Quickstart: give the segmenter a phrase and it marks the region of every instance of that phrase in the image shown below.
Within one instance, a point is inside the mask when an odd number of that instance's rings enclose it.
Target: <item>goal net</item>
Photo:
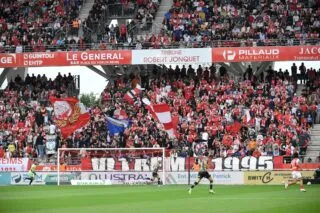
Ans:
[[[153,172],[157,171],[157,174],[163,184],[165,184],[165,149],[163,148],[58,148],[57,171],[57,184],[88,185],[102,185],[125,184],[151,184],[155,183],[152,178],[153,176]]]

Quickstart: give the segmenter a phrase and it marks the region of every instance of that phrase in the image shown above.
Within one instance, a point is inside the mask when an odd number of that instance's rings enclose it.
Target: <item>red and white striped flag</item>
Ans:
[[[168,104],[164,103],[165,104],[159,104],[153,105],[153,109],[157,117],[159,122],[164,125],[164,129],[168,134],[169,136],[174,137],[175,137],[174,130],[174,128],[171,115],[170,109]]]
[[[145,107],[149,112],[151,114],[152,118],[158,121],[157,115],[156,114],[153,108],[153,105],[148,98],[143,98],[142,101],[145,105]]]
[[[136,88],[133,89],[128,91],[123,97],[124,100],[130,104],[134,104],[135,100],[138,98],[141,93],[141,91],[144,89],[138,84],[137,83]]]
[[[169,105],[165,103],[161,104],[152,104],[148,98],[143,98],[142,101],[146,106],[145,106],[155,120],[156,120],[164,126],[164,130],[167,132],[170,137],[175,137],[175,129],[174,124],[172,120],[172,116],[170,110]]]

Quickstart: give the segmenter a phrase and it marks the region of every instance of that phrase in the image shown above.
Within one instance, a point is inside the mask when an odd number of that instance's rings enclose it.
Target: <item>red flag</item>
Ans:
[[[67,138],[69,136],[76,130],[82,127],[88,123],[90,119],[90,115],[89,114],[85,109],[83,105],[79,102],[79,100],[73,97],[67,98],[60,98],[50,97],[50,102],[52,103],[54,111],[54,119],[56,124],[61,131],[62,135],[63,138]]]

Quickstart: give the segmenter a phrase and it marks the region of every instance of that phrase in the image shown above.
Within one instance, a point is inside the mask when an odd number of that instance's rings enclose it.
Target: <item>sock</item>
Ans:
[[[192,189],[199,183],[195,182],[193,183],[195,184],[191,185],[191,189]]]
[[[158,178],[158,185],[162,184],[161,183],[160,178]]]
[[[300,185],[300,189],[304,189],[304,185]]]
[[[33,181],[33,179],[31,177],[29,185],[31,185],[31,184]]]
[[[213,188],[213,184],[211,182],[210,184],[210,190],[214,189]]]

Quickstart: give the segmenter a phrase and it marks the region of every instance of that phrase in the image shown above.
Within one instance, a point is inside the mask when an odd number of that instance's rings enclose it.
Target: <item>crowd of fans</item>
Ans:
[[[44,76],[28,77],[24,81],[19,77],[12,81],[5,90],[1,92],[0,101],[1,117],[0,157],[38,157],[45,160],[45,143],[46,135],[56,134],[57,147],[66,147],[70,148],[81,147],[101,148],[132,147],[164,147],[170,150],[177,150],[177,156],[185,156],[190,150],[195,151],[192,145],[204,140],[208,141],[208,152],[211,157],[240,156],[250,155],[255,156],[268,155],[275,156],[279,155],[290,156],[297,150],[304,155],[310,139],[310,130],[314,123],[320,123],[320,87],[310,86],[320,83],[320,71],[316,72],[312,79],[307,74],[308,90],[304,96],[296,96],[295,76],[289,75],[288,71],[275,71],[270,68],[258,77],[254,75],[252,70],[249,66],[242,80],[237,82],[230,79],[226,70],[222,67],[217,70],[215,66],[194,68],[190,65],[189,67],[178,67],[158,70],[154,69],[151,74],[138,76],[133,75],[122,77],[107,85],[101,95],[101,104],[90,108],[91,121],[68,138],[61,138],[60,134],[53,121],[53,111],[48,99],[49,95],[54,95],[63,97],[72,95],[71,91],[73,86],[72,76],[59,76],[53,81],[49,80]],[[160,123],[156,122],[145,108],[141,102],[141,97],[147,97],[154,103],[169,103],[171,110],[172,116],[178,118],[178,125],[175,137],[169,137]],[[111,135],[106,124],[105,116],[113,116],[121,110],[125,111],[128,117],[132,121],[132,125],[121,134]],[[127,90],[139,84],[145,89],[134,105],[124,102],[123,97]],[[311,69],[307,69],[303,64],[298,67],[310,73]],[[240,125],[239,131],[234,131],[235,124]]]
[[[215,46],[234,46],[301,45],[308,44],[319,45],[320,22],[319,18],[320,12],[320,3],[316,0],[303,1],[299,0],[247,0],[243,1],[233,0],[217,0],[213,1],[203,0],[192,1],[182,0],[174,0],[171,9],[164,14],[163,27],[159,33],[154,35],[148,32],[151,27],[160,4],[159,0],[123,0],[119,2],[114,0],[96,0],[87,18],[83,20],[78,19],[79,11],[83,4],[82,0],[59,0],[41,1],[29,0],[13,1],[5,0],[0,2],[0,52],[40,51],[71,50],[77,49],[82,50],[93,48],[121,48],[125,47],[138,48],[196,47]],[[131,22],[105,26],[109,19],[113,17],[128,16],[134,16]],[[79,29],[83,29],[83,33],[78,34]]]
[[[88,17],[85,21],[85,26],[84,28],[88,27],[88,32],[86,40],[90,40],[90,31],[95,31],[97,34],[97,40],[101,41],[102,44],[115,44],[119,43],[124,44],[132,44],[134,41],[134,35],[140,30],[147,30],[151,28],[153,20],[157,11],[159,4],[158,0],[142,0],[122,1],[120,4],[113,0],[99,0],[95,2],[95,3]],[[109,21],[105,26],[101,26],[101,22],[106,15],[109,17],[118,17],[131,15],[134,16],[134,19],[127,23],[120,24],[120,26],[117,24],[113,24],[109,25]],[[98,46],[103,49],[104,45]],[[106,22],[102,22],[104,24]]]
[[[72,34],[77,35],[78,33],[79,23],[77,19],[79,14],[79,11],[82,5],[82,0],[18,0],[14,1],[10,0],[2,0],[0,3],[0,53],[8,51],[14,52],[27,51],[45,51],[48,47],[46,46],[59,46],[63,44],[68,44],[69,38],[66,36]],[[21,49],[23,45],[25,49]]]
[[[301,1],[299,0],[263,0],[259,1],[253,0],[247,0],[243,1],[235,0],[217,0],[213,1],[203,0],[192,1],[182,0],[174,0],[172,8],[164,16],[163,24],[164,26],[164,33],[168,33],[173,42],[183,41],[185,46],[203,46],[213,42],[215,46],[223,45],[234,46],[247,45],[252,47],[254,39],[256,45],[294,45],[305,44],[307,38],[309,44],[314,44],[318,43],[320,22],[319,18],[320,10],[320,2],[316,0]],[[219,43],[220,39],[226,42]]]
[[[55,80],[49,79],[44,75],[42,76],[27,75],[25,79],[23,79],[19,76],[12,80],[5,89],[0,92],[0,157],[34,157],[34,154],[40,158],[44,158],[45,152],[45,144],[46,134],[55,134],[60,130],[56,130],[52,115],[53,115],[53,109],[48,99],[51,96],[65,97],[74,96],[76,93],[73,78],[70,74],[67,76],[58,74]]]
[[[309,44],[314,45],[319,44],[320,22],[318,16],[320,13],[320,5],[319,1],[313,0],[306,1],[288,0],[257,1],[253,0],[240,1],[236,0],[218,0],[214,1],[202,0],[193,1],[179,0],[174,0],[172,7],[168,12],[164,14],[163,27],[158,34],[149,34],[145,32],[141,33],[141,29],[150,29],[152,25],[152,20],[158,4],[156,3],[139,8],[136,18],[128,25],[127,40],[121,39],[119,34],[115,39],[138,49],[143,48],[194,47],[219,46],[252,46],[285,45],[302,45]],[[100,39],[104,42],[113,43],[114,40]],[[114,44],[108,48],[118,48]]]

